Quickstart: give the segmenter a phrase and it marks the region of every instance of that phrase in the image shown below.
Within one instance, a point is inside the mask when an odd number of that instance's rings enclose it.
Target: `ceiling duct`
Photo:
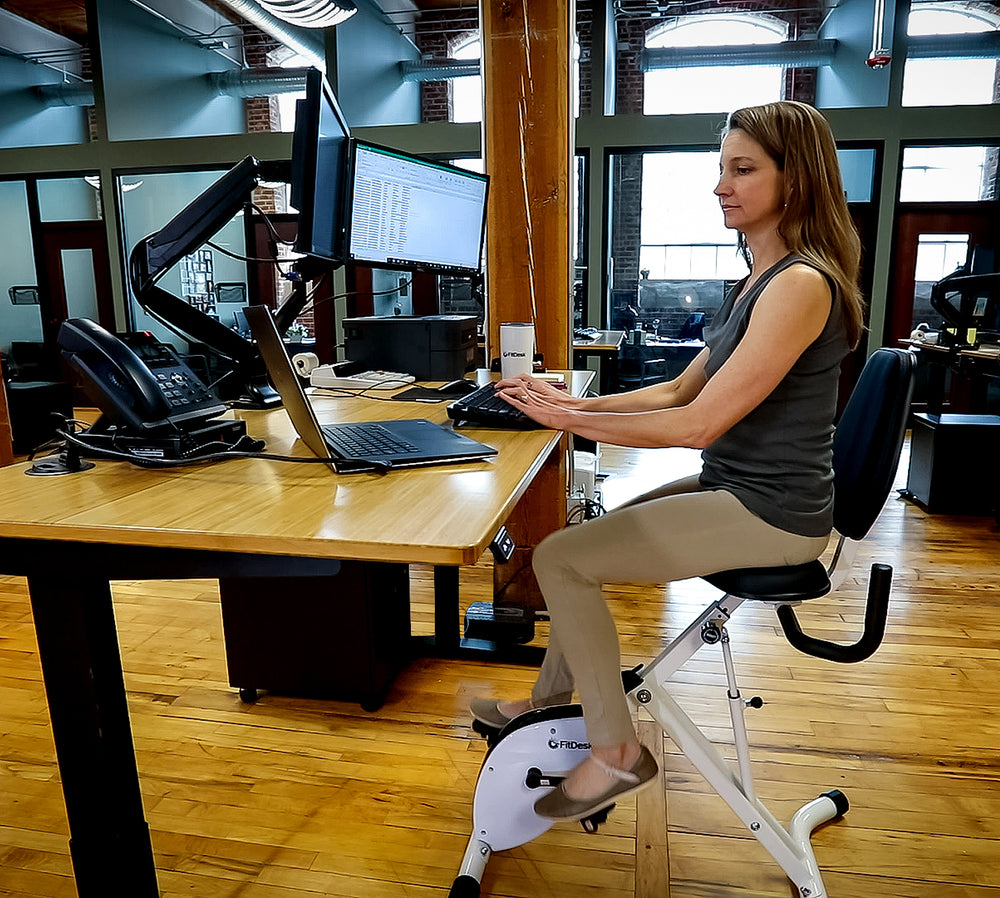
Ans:
[[[307,60],[322,71],[326,70],[325,44],[322,35],[290,24],[267,12],[255,0],[218,0],[244,19]]]
[[[248,98],[301,92],[305,90],[308,68],[269,68],[264,69],[232,70],[208,74],[208,78],[220,95],[234,97]]]
[[[415,61],[404,61],[399,64],[403,82],[422,82],[445,81],[460,77],[480,75],[480,61],[445,58],[431,58]]]
[[[790,41],[766,44],[730,45],[691,47],[647,48],[642,51],[640,64],[643,71],[662,69],[703,66],[740,65],[775,66],[797,68],[831,66],[839,44],[835,39]]]
[[[94,90],[91,82],[79,82],[71,83],[62,82],[37,85],[32,88],[32,92],[48,107],[89,107],[94,105]]]
[[[206,76],[217,92],[224,96],[246,98],[295,93],[305,90],[307,68],[270,68],[266,69],[236,70],[210,73]],[[38,85],[32,88],[33,93],[48,107],[86,107],[94,105],[93,85],[89,82],[57,83]]]
[[[977,33],[945,34],[938,35],[912,36],[907,38],[907,58],[988,58],[995,59],[1000,57],[1000,31],[988,31]]]

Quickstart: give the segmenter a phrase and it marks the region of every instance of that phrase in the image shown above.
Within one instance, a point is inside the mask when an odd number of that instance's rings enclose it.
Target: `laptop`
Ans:
[[[498,453],[494,448],[424,419],[410,419],[320,425],[302,384],[292,365],[268,307],[259,305],[244,308],[247,321],[272,383],[279,394],[296,432],[316,456],[329,459],[336,473],[373,471],[384,473],[394,469],[484,460]]]

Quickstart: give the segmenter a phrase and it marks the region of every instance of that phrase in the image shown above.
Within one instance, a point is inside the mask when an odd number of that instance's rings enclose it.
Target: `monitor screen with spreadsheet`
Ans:
[[[348,209],[347,260],[376,267],[470,275],[480,272],[486,216],[488,176],[411,154],[355,140],[352,144]]]

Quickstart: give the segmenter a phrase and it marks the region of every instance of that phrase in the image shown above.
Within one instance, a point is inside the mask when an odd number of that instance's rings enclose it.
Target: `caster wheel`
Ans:
[[[462,875],[456,878],[449,893],[449,898],[479,898],[480,894],[480,882],[473,877],[466,875]]]
[[[243,688],[239,690],[239,697],[244,703],[251,704],[256,702],[259,697],[259,693],[257,689],[249,688]]]

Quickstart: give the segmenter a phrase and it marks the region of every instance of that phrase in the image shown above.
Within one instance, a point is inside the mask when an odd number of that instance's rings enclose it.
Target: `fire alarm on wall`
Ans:
[[[872,52],[865,62],[870,68],[877,69],[885,68],[891,61],[891,52],[886,48],[879,48],[872,51]]]

